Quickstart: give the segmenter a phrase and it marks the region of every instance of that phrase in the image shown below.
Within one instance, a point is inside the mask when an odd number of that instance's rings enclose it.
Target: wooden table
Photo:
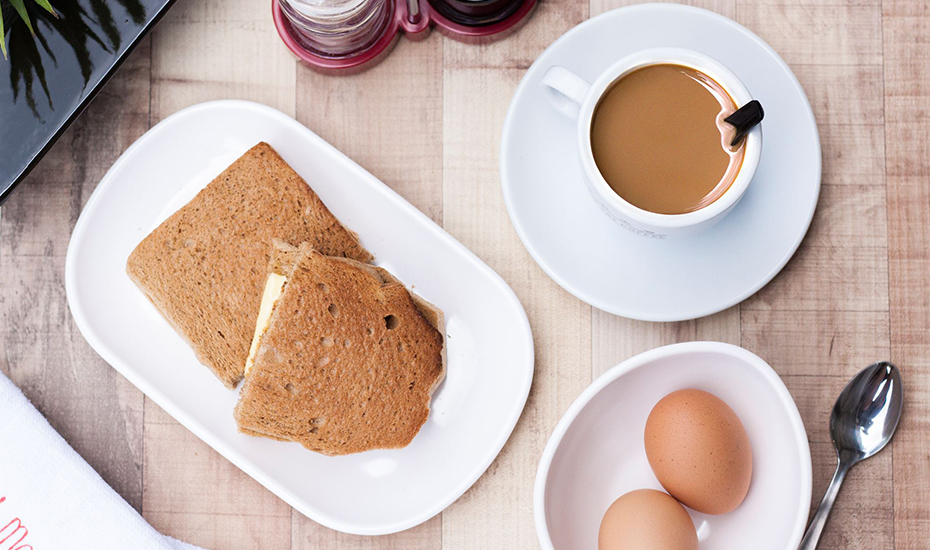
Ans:
[[[781,375],[797,402],[809,432],[814,468],[814,498],[819,501],[835,462],[827,426],[830,406],[847,379],[870,362],[889,358],[902,368],[907,394],[906,413],[892,448],[854,469],[841,495],[821,549],[925,549],[930,537],[930,99],[930,4],[912,0],[700,0],[694,3],[733,18],[762,36],[786,59],[806,89],[819,124],[823,148],[823,189],[813,226],[796,256],[772,283],[739,306],[705,319],[665,325],[636,322],[599,312],[563,291],[532,261],[513,230],[502,201],[498,169],[499,138],[509,100],[525,70],[547,45],[581,20],[627,3],[613,0],[544,0],[525,29],[505,41],[481,47],[463,45],[434,34],[421,43],[402,42],[383,65],[356,77],[325,77],[300,66],[281,44],[271,24],[269,2],[253,0],[181,0],[3,208],[0,224],[0,366],[95,469],[160,531],[209,548],[537,549],[532,513],[532,487],[538,459],[550,432],[573,399],[599,374],[639,351],[678,341],[706,339],[737,343],[765,358]],[[153,124],[187,105],[220,98],[242,98],[265,103],[293,116],[349,155],[438,222],[505,278],[524,303],[535,335],[537,360],[533,390],[514,435],[484,476],[443,514],[408,532],[379,538],[351,537],[328,530],[303,517],[206,446],[107,365],[87,345],[68,314],[63,277],[68,237],[89,194],[117,156]]]

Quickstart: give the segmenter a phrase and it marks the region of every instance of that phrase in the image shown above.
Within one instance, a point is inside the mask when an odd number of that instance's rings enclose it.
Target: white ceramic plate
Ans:
[[[697,342],[666,346],[640,354],[610,369],[583,392],[561,419],[545,448],[535,482],[534,509],[537,530],[543,550],[569,550],[596,547],[599,524],[610,503],[628,491],[643,488],[662,489],[648,464],[643,441],[646,418],[654,405],[667,394],[680,389],[695,388],[716,394],[736,412],[745,428],[753,450],[753,472],[749,493],[741,505],[731,513],[713,517],[688,510],[698,530],[701,550],[795,550],[804,532],[811,501],[811,457],[805,429],[793,399],[777,374],[761,358],[739,347],[716,342]]]
[[[488,467],[511,433],[523,409],[532,380],[534,357],[530,328],[522,306],[508,285],[482,261],[384,184],[295,120],[269,107],[241,101],[217,101],[188,108],[162,121],[131,146],[110,169],[88,202],[74,230],[66,262],[67,295],[76,323],[92,347],[110,364],[201,439],[305,515],[329,527],[355,534],[385,534],[409,528],[434,516],[466,491]],[[302,175],[341,221],[359,233],[363,245],[376,255],[377,262],[445,312],[448,358],[446,379],[434,395],[430,418],[408,448],[332,458],[309,452],[296,443],[285,443],[238,434],[232,414],[239,392],[225,389],[127,277],[124,265],[129,254],[145,236],[239,156],[260,140],[268,141],[297,172]]]
[[[709,315],[744,300],[768,283],[791,258],[807,231],[818,200],[821,174],[821,152],[815,120],[802,88],[784,61],[760,38],[733,21],[709,11],[673,4],[645,4],[614,10],[584,22],[562,36],[541,55],[525,75],[514,96],[504,127],[501,154],[502,188],[508,211],[522,242],[539,265],[563,288],[594,307],[626,317],[654,321],[677,321]],[[591,81],[614,62],[631,53],[653,47],[679,47],[692,49],[720,61],[734,72],[765,108],[763,151],[757,173],[740,203],[721,223],[697,235],[657,240],[644,238],[619,227],[600,211],[585,187],[575,141],[577,123],[553,110],[539,81],[550,66],[560,65]]]

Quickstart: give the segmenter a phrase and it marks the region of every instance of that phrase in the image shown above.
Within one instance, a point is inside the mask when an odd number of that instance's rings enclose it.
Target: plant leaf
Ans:
[[[5,35],[4,31],[3,22],[2,11],[0,11],[0,49],[2,52],[4,59],[8,59],[6,45]]]
[[[53,7],[48,0],[34,0],[36,4],[37,4],[53,15],[57,18],[58,16],[57,12],[55,11]]]
[[[35,37],[35,32],[25,6],[23,0],[9,0],[10,3],[14,8],[20,16],[25,23],[31,34]]]

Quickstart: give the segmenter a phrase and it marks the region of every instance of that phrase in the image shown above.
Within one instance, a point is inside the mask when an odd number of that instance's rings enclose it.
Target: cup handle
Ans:
[[[580,112],[580,108],[591,88],[591,84],[574,73],[560,66],[551,66],[541,79],[541,85],[547,89],[547,97],[554,108],[561,113],[571,118],[577,118]]]

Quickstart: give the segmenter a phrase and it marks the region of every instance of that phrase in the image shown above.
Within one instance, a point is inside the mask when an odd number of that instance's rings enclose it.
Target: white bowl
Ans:
[[[599,524],[608,506],[623,493],[640,488],[662,489],[648,464],[643,443],[643,432],[647,416],[656,402],[672,391],[688,388],[703,389],[723,399],[739,416],[747,432],[753,451],[753,476],[749,492],[743,503],[732,513],[712,517],[688,509],[698,531],[701,550],[743,549],[766,550],[794,550],[800,541],[808,518],[811,498],[811,457],[805,429],[794,401],[778,375],[761,358],[737,346],[714,342],[695,342],[666,346],[640,354],[610,369],[583,392],[561,419],[545,448],[536,477],[534,501],[536,527],[543,550],[596,549]]]

